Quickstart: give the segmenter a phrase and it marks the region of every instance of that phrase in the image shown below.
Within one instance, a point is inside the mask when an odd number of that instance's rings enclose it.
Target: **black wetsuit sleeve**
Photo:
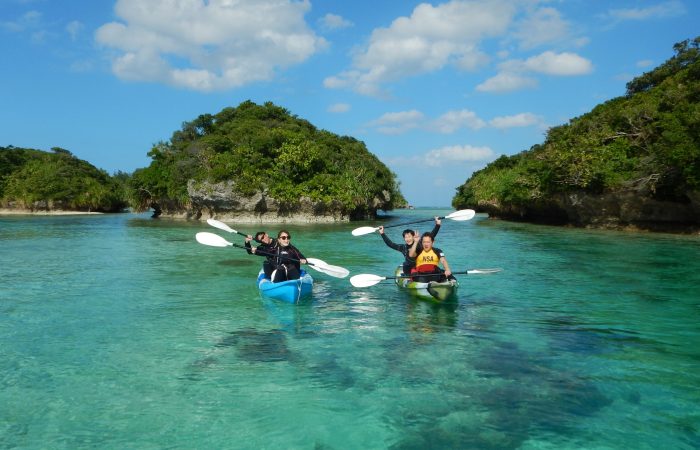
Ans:
[[[249,241],[246,241],[244,244],[245,247],[248,254],[253,254],[251,245]]]
[[[401,249],[402,245],[396,244],[392,241],[390,239],[384,232],[381,236],[384,241],[386,245],[393,249],[398,251],[403,252],[402,247]]]
[[[436,224],[430,234],[433,238],[433,240],[438,233],[440,229],[441,225],[437,224]]]

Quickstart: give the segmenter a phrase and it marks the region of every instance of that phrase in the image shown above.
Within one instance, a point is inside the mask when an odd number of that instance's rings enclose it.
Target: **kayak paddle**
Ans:
[[[248,236],[246,234],[231,228],[223,222],[210,218],[211,219],[207,219],[207,223],[212,226],[219,229],[226,231],[230,233],[235,233],[244,236]]]
[[[409,276],[390,276],[388,277],[371,274],[359,274],[350,278],[351,284],[355,287],[367,287],[372,286],[382,281],[392,279],[412,278]],[[460,272],[452,272],[452,274],[489,274],[502,271],[504,269],[498,268],[492,268],[490,269],[473,269]],[[441,276],[445,274],[420,274],[420,276]]]
[[[344,278],[349,275],[349,271],[345,268],[328,264],[324,261],[316,258],[307,258],[307,264],[312,268],[318,271],[337,278]],[[234,247],[248,250],[248,248],[242,245],[232,243],[221,237],[215,234],[207,232],[200,232],[195,235],[196,239],[200,244],[217,247],[225,247],[232,246]],[[283,256],[280,256],[280,258],[296,262],[300,262],[299,260]],[[274,254],[259,252],[259,254],[270,256],[278,256]]]
[[[464,221],[472,219],[475,215],[475,211],[470,209],[464,209],[448,214],[448,215],[439,217],[439,219],[450,219],[456,221]],[[359,236],[369,234],[377,231],[380,227],[373,227],[366,226],[357,228],[352,231],[352,236]],[[427,219],[384,226],[384,228],[389,228],[402,226],[434,220],[432,217],[431,219]]]

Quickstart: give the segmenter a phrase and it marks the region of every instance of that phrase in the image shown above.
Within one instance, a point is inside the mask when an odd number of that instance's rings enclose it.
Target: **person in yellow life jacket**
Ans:
[[[415,268],[411,270],[412,280],[420,282],[427,282],[434,281],[441,282],[453,278],[451,270],[443,252],[439,249],[433,246],[434,242],[433,236],[429,233],[424,233],[421,237],[420,242],[422,249],[418,250],[418,240],[416,240],[409,251],[409,256],[415,258]],[[439,267],[439,263],[443,265],[444,270]]]

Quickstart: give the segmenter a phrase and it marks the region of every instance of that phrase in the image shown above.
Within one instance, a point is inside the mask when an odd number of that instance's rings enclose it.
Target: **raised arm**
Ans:
[[[436,216],[435,219],[435,225],[433,229],[430,234],[433,238],[433,240],[439,231],[441,226],[441,220],[439,216]]]
[[[393,242],[384,232],[384,228],[385,227],[382,226],[378,227],[378,232],[381,236],[385,244],[389,247],[393,249],[398,251],[402,251],[402,249],[400,245]]]

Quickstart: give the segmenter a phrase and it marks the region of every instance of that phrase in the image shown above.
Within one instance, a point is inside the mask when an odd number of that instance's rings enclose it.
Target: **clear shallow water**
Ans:
[[[315,271],[314,299],[298,306],[260,300],[254,282],[261,260],[240,250],[205,247],[193,241],[196,231],[212,231],[238,243],[240,239],[203,224],[153,220],[146,215],[0,218],[0,448],[394,448],[531,449],[596,448],[700,449],[700,238],[563,229],[477,219],[467,222],[445,221],[437,240],[455,271],[503,266],[501,274],[460,276],[459,302],[452,307],[436,307],[410,299],[389,282],[362,289]],[[377,234],[353,238],[349,231],[366,223],[340,225],[289,226],[294,242],[305,254],[357,272],[391,276],[401,255],[385,246]],[[385,224],[424,219],[450,210],[422,210],[394,212]],[[401,227],[386,230],[399,243]],[[259,227],[240,224],[241,231],[254,232]]]

